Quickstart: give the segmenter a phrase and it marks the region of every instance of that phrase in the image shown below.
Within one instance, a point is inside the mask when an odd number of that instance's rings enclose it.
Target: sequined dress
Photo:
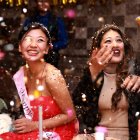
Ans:
[[[61,113],[61,111],[57,104],[56,103],[51,96],[42,96],[38,98],[31,101],[30,103],[33,113],[33,121],[37,121],[39,117],[38,112],[38,106],[40,106],[41,105],[43,109],[43,119],[47,119],[52,117],[56,115]],[[77,132],[75,127],[76,121],[73,121],[69,123],[52,129],[46,129],[43,131],[48,132],[53,132],[57,133],[60,137],[61,140],[72,140],[73,137]],[[12,132],[5,133],[1,135],[0,136],[3,140],[38,140],[39,138],[39,131],[37,130],[38,131],[33,131],[28,133],[20,134],[19,134]],[[58,139],[54,139],[52,140],[56,140]]]

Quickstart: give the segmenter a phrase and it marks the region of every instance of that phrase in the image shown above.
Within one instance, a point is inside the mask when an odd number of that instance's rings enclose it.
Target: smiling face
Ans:
[[[110,61],[108,62],[111,63],[120,63],[122,61],[124,54],[124,43],[120,35],[117,31],[111,30],[110,30],[104,34],[102,39],[101,42],[100,46],[103,47],[103,46],[112,47],[113,55]]]
[[[43,59],[45,53],[46,54],[47,54],[49,47],[48,43],[48,39],[45,34],[41,29],[33,29],[31,30],[23,36],[23,37],[19,45],[19,49],[21,52],[23,56],[26,60],[27,61],[39,61]]]

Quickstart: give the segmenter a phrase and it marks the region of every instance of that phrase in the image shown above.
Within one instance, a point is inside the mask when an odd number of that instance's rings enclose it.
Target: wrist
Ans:
[[[34,128],[33,126],[34,130],[35,130],[39,129],[39,125],[38,121],[35,121],[34,124]]]
[[[96,79],[98,76],[100,72],[100,71],[95,69],[92,67],[90,67],[90,72],[93,80],[97,80]]]
[[[44,122],[42,128],[43,126],[43,130],[47,129],[46,128],[46,126]]]

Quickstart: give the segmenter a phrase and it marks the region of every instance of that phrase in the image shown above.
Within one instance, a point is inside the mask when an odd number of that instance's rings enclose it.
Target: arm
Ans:
[[[51,65],[50,64],[51,68],[48,66],[47,68],[46,77],[46,81],[47,89],[49,86],[49,89],[48,89],[51,95],[56,102],[60,108],[62,112],[59,114],[51,118],[44,120],[43,121],[43,128],[46,129],[55,128],[55,127],[63,125],[68,123],[76,119],[75,111],[73,105],[69,92],[64,79],[59,70],[58,70]],[[15,120],[13,124],[14,124],[15,130],[18,133],[23,133],[32,131],[38,129],[38,121],[33,121],[26,118],[22,118]]]
[[[46,84],[48,85],[51,95],[58,105],[62,112],[62,113],[55,116],[49,119],[44,120],[43,123],[43,128],[53,128],[62,125],[66,124],[76,119],[76,116],[74,108],[70,94],[66,85],[66,83],[60,71],[53,67],[50,68],[48,67],[46,78]]]

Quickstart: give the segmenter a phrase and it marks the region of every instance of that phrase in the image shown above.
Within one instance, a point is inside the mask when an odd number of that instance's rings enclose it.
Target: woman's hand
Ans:
[[[89,61],[89,64],[92,68],[93,76],[94,76],[96,77],[107,65],[111,59],[113,55],[112,47],[111,46],[109,47],[105,46],[100,49],[97,49],[93,50],[92,54]]]
[[[13,122],[14,131],[18,133],[23,133],[30,132],[34,130],[38,129],[38,122],[35,122],[28,119],[24,117],[19,119],[18,119]]]
[[[126,78],[121,86],[121,87],[126,89],[132,92],[135,92],[140,93],[140,76],[132,75],[131,75],[127,77]]]

